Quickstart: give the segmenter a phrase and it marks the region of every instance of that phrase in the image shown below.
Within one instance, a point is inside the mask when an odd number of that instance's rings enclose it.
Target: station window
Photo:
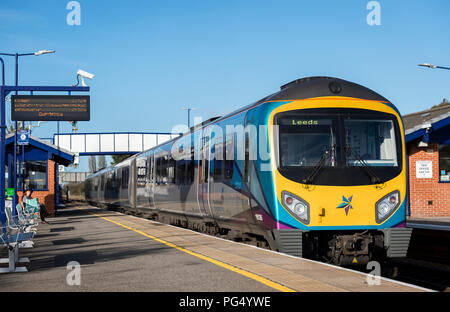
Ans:
[[[450,145],[440,145],[439,148],[439,163],[440,181],[445,182],[446,182],[450,181]]]
[[[33,190],[47,190],[47,161],[26,161],[22,166],[23,176],[17,178],[20,190],[24,186],[29,186]],[[19,173],[20,167],[18,162],[17,171]],[[21,177],[23,180],[22,182]]]

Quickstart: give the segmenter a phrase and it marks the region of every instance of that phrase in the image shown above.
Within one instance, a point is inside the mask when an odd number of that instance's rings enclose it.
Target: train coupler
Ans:
[[[352,235],[335,235],[328,243],[328,250],[327,255],[331,263],[344,266],[351,265],[362,265],[366,264],[370,261],[371,255],[369,246],[373,243],[374,237],[366,231],[361,233],[356,233]]]

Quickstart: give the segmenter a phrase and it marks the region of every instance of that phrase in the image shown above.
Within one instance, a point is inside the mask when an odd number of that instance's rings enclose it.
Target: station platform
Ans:
[[[0,291],[34,292],[39,291],[110,291],[233,292],[263,292],[274,291],[293,292],[411,292],[426,291],[426,289],[387,279],[381,278],[379,285],[368,285],[366,274],[322,263],[295,257],[195,232],[190,230],[85,205],[80,204],[58,211],[58,217],[48,219],[49,225],[41,224],[35,237],[35,247],[31,249],[21,249],[21,255],[30,259],[28,266],[29,272],[5,274],[0,277]],[[66,266],[70,261],[78,261],[81,266],[81,278],[80,285],[69,286],[66,280],[69,271]],[[1,250],[2,257],[6,257],[6,250]]]

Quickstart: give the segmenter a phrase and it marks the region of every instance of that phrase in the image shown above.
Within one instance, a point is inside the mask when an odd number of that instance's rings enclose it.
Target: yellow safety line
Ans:
[[[296,292],[292,289],[258,275],[239,268],[233,266],[220,261],[198,253],[184,248],[164,240],[148,234],[144,232],[120,223],[110,219],[94,213],[90,212],[92,214],[98,217],[115,224],[130,230],[168,246],[176,249],[209,262],[224,268],[240,274],[257,281],[263,284],[282,292]],[[84,209],[78,208],[80,210]]]

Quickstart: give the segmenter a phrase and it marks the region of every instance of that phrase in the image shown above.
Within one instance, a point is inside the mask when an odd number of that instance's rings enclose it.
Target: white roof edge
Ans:
[[[427,124],[431,124],[431,125],[444,119],[448,117],[450,117],[450,112],[448,112],[446,113],[429,120],[425,121],[422,123],[412,128],[406,130],[405,133],[407,135],[423,128],[423,126]]]
[[[52,144],[48,142],[37,137],[32,136],[28,136],[32,139],[38,142],[48,146],[55,149],[59,150],[67,154],[74,156],[76,155],[76,153],[65,149]],[[13,136],[14,134],[11,133],[11,134],[6,135],[5,139],[7,139]]]

